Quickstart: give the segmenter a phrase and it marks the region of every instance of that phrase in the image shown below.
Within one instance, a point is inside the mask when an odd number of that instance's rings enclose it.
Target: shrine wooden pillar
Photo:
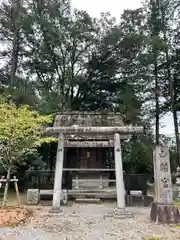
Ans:
[[[64,138],[63,134],[60,134],[58,140],[57,152],[56,161],[55,173],[54,186],[53,197],[52,208],[51,212],[58,213],[62,211],[60,204],[61,195],[62,185],[63,166],[64,156]]]

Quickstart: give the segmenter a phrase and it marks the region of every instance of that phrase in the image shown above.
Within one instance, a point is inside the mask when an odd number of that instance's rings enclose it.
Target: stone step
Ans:
[[[76,198],[76,202],[79,203],[90,203],[101,204],[101,200],[98,198]]]
[[[110,189],[112,188],[94,188],[86,187],[88,188],[84,187],[80,187],[82,188],[74,189],[76,188],[68,190],[68,193],[73,193],[77,192],[86,193],[91,193],[89,192],[94,193],[116,193],[116,189],[114,188]]]

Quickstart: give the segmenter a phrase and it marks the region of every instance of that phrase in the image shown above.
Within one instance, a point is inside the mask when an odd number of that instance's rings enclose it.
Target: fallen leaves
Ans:
[[[28,209],[22,208],[17,208],[7,207],[9,208],[1,209],[0,210],[0,227],[11,226],[15,226],[21,223],[26,221],[27,218],[31,215],[32,215],[32,211],[31,213]]]

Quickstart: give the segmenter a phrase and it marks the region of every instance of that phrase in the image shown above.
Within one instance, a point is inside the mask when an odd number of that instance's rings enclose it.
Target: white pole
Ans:
[[[54,187],[53,196],[52,211],[55,212],[60,212],[62,211],[60,205],[61,194],[62,182],[63,165],[64,153],[64,138],[63,134],[61,134],[59,135],[57,151],[56,163],[55,174]]]
[[[119,133],[115,133],[114,136],[114,151],[115,159],[116,177],[116,182],[117,200],[117,207],[121,209],[124,209],[125,207],[125,193],[123,177],[123,170],[122,159],[122,155],[120,139],[120,135]]]

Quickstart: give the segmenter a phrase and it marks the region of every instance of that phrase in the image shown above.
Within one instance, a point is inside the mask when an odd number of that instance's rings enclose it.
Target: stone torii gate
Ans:
[[[47,132],[53,134],[53,133],[58,134],[58,142],[56,162],[53,197],[52,208],[51,212],[58,213],[62,212],[60,204],[61,191],[62,185],[62,180],[63,166],[65,141],[64,136],[71,134],[79,136],[84,135],[88,136],[89,135],[95,135],[100,134],[106,136],[109,134],[114,135],[114,150],[115,162],[116,180],[117,202],[117,211],[122,217],[131,215],[125,210],[125,194],[123,176],[122,154],[121,149],[121,137],[123,140],[123,136],[129,136],[133,134],[139,134],[143,132],[143,126],[124,126],[116,127],[118,126],[108,127],[99,127],[91,126],[93,127],[70,126],[65,127],[61,126],[59,127],[50,127],[46,129]]]

